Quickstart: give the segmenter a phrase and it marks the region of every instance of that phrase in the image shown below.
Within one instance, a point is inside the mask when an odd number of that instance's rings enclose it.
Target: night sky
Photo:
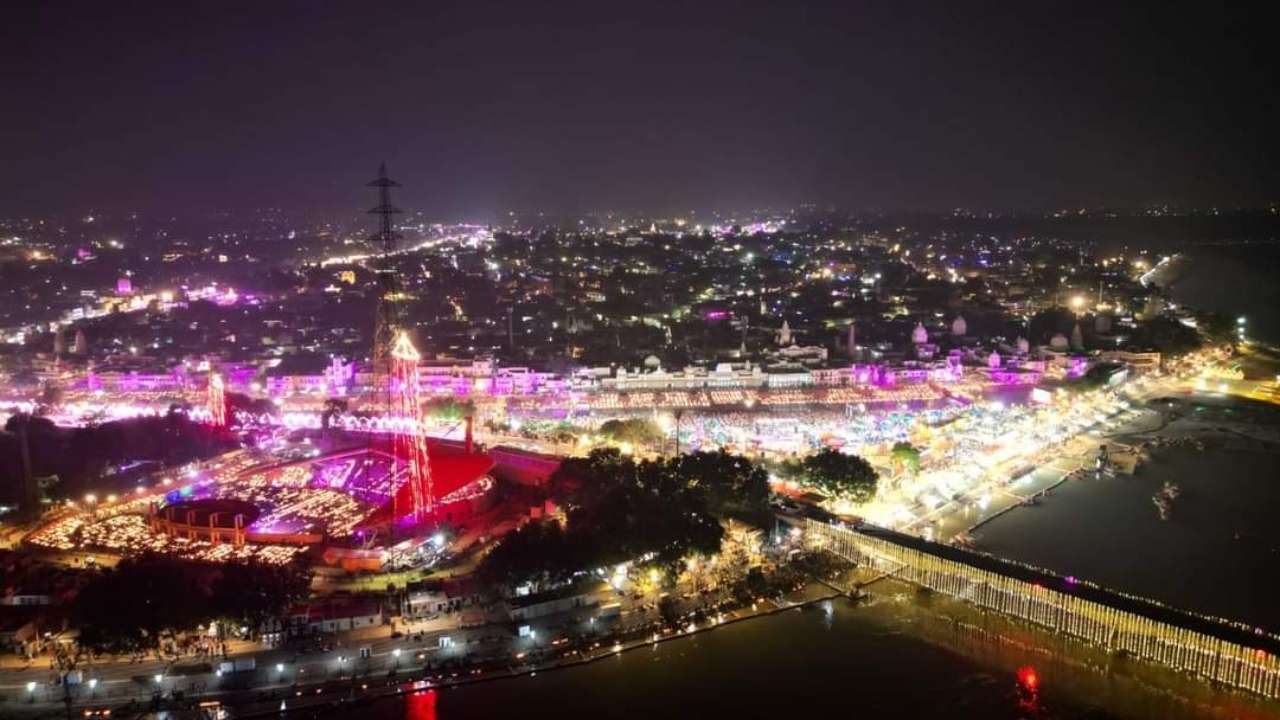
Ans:
[[[1197,4],[1184,11],[1161,3],[1142,10],[1119,3],[841,3],[595,2],[274,2],[137,3],[99,1],[6,3],[0,23],[0,148],[0,212],[11,214],[109,209],[247,209],[273,205],[295,211],[349,212],[370,203],[365,183],[383,158],[405,186],[398,204],[444,217],[490,217],[510,209],[552,211],[734,209],[812,202],[856,209],[1020,209],[1146,205],[1266,205],[1280,196],[1276,65],[1262,11]]]

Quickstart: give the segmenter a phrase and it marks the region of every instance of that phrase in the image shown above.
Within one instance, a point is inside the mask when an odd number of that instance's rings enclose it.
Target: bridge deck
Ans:
[[[1259,629],[1250,629],[1243,624],[1188,612],[1156,601],[1103,588],[1087,582],[1066,578],[1042,569],[977,552],[931,542],[919,538],[883,528],[863,524],[850,530],[944,559],[960,563],[1128,612],[1173,626],[1219,638],[1226,641],[1280,655],[1280,638]]]

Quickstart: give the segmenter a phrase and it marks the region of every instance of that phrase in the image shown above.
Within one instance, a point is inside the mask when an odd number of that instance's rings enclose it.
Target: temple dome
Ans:
[[[928,342],[928,334],[922,323],[918,322],[912,333],[912,342],[915,344],[923,344]]]

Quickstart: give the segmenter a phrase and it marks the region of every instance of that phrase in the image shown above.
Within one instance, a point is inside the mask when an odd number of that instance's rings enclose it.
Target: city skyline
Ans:
[[[830,2],[567,3],[47,2],[14,7],[0,26],[1,132],[0,195],[0,718],[308,717],[424,720],[504,717],[790,717],[811,707],[839,707],[858,717],[1280,719],[1280,608],[1274,592],[1280,501],[1280,162],[1269,19],[1251,7]]]

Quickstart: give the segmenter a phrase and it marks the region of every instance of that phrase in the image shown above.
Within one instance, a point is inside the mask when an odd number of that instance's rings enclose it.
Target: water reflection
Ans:
[[[405,720],[437,720],[436,706],[437,702],[437,691],[433,689],[411,693],[403,700]]]
[[[384,720],[423,720],[438,717],[453,720],[500,717],[517,713],[522,717],[599,718],[705,717],[772,718],[794,717],[805,708],[842,708],[842,713],[867,718],[937,717],[1026,718],[1053,720],[1162,717],[1171,720],[1226,717],[1280,717],[1276,708],[1245,696],[1216,692],[1201,683],[1123,659],[993,615],[979,613],[958,602],[891,585],[870,602],[855,604],[841,599],[819,604],[810,612],[787,612],[763,619],[730,625],[688,640],[661,643],[589,665],[522,678],[490,682],[369,705],[360,716]]]

